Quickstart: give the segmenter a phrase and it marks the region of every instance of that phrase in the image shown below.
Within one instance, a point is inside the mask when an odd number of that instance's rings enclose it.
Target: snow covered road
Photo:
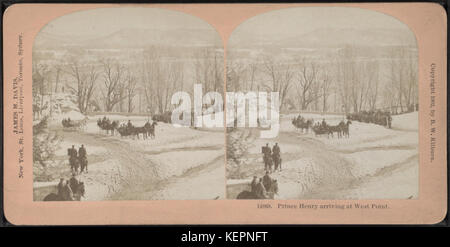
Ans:
[[[141,140],[116,136],[109,136],[104,133],[100,134],[92,117],[85,131],[68,131],[54,126],[52,130],[57,131],[62,135],[64,140],[57,154],[61,161],[54,171],[57,176],[71,177],[66,154],[66,150],[73,144],[77,147],[82,144],[87,148],[89,163],[89,173],[84,173],[78,176],[86,185],[86,193],[85,200],[123,200],[190,199],[223,199],[225,192],[224,145],[223,147],[224,137],[223,131],[204,131],[187,128],[175,128],[168,124],[161,124],[157,126],[155,139]],[[134,125],[140,125],[145,119],[132,120]],[[39,187],[39,183],[35,181],[35,187]]]
[[[238,129],[228,134],[228,147],[227,182],[228,186],[227,197],[233,199],[245,186],[239,186],[235,184],[247,184],[253,175],[260,177],[264,175],[264,167],[261,151],[261,147],[268,143],[272,147],[277,141],[281,149],[283,170],[274,173],[270,176],[278,180],[279,188],[278,198],[287,199],[345,199],[418,198],[418,132],[410,128],[404,129],[397,127],[393,130],[378,125],[354,122],[350,128],[350,138],[339,138],[316,137],[312,133],[306,134],[301,133],[291,125],[290,116],[284,116],[281,121],[281,130],[277,138],[271,139],[259,139],[259,131],[254,129]],[[416,118],[409,116],[399,116],[410,122]],[[402,123],[402,119],[393,119],[399,125],[412,126]],[[332,119],[337,117],[320,115],[315,118],[322,117]]]

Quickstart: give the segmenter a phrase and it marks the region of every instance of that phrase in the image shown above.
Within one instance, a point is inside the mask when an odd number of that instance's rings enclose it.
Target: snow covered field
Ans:
[[[51,181],[34,181],[35,200],[41,200],[49,190],[43,188],[57,183],[60,177],[70,178],[70,172],[67,151],[73,144],[78,149],[83,143],[87,150],[89,163],[89,173],[84,173],[78,176],[86,184],[86,193],[85,200],[113,200],[186,199],[202,199],[225,198],[224,143],[224,136],[223,129],[196,130],[191,128],[177,128],[169,124],[159,122],[156,127],[154,139],[135,139],[131,137],[120,137],[117,132],[114,136],[108,135],[97,127],[97,120],[105,115],[89,116],[87,125],[83,130],[63,129],[61,125],[61,115],[50,120],[50,130],[58,133],[64,138],[55,154],[55,166],[47,169]],[[112,114],[105,117],[125,123],[129,120],[136,126],[143,126],[149,117],[144,116],[125,116]],[[85,117],[70,113],[63,115],[74,120],[82,119]]]
[[[233,198],[243,189],[248,189],[247,185],[239,186],[235,184],[246,184],[253,175],[260,177],[264,174],[261,147],[267,143],[271,146],[277,142],[280,146],[283,160],[281,172],[276,172],[270,175],[278,180],[279,188],[278,198],[289,199],[343,199],[418,198],[418,112],[393,116],[393,129],[388,129],[382,126],[354,121],[350,126],[350,138],[329,138],[325,135],[316,137],[311,133],[301,133],[290,123],[294,115],[285,115],[281,117],[281,124],[279,136],[273,139],[259,139],[259,130],[249,129],[239,129],[230,133],[228,137],[229,148],[233,151],[231,155],[234,159],[228,158],[227,170],[228,198]],[[316,123],[324,118],[328,124],[337,124],[344,117],[337,115],[301,114],[306,118],[312,118]]]

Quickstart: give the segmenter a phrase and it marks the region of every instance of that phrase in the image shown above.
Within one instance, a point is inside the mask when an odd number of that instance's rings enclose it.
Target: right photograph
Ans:
[[[257,126],[249,124],[252,113],[251,100],[244,100],[249,116],[244,126],[235,122],[227,127],[227,151],[226,155],[227,199],[417,199],[419,194],[418,111],[418,49],[414,33],[398,19],[379,12],[359,8],[339,7],[302,7],[272,11],[252,17],[241,24],[233,31],[227,43],[226,86],[227,92],[240,92],[248,98],[257,92],[261,101],[261,93],[278,93],[278,99],[275,105],[272,97],[264,108],[259,104]],[[275,136],[265,137],[260,133],[268,128],[261,117],[261,111],[270,111],[272,125],[280,125]],[[280,118],[274,118],[274,111]]]

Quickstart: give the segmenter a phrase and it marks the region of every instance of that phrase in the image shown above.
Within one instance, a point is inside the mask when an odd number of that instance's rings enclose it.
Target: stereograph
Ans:
[[[445,9],[434,3],[380,3],[300,4],[14,4],[7,8],[3,16],[4,112],[4,211],[7,220],[16,225],[217,224],[437,224],[447,215],[447,125],[446,121],[447,79],[447,30]]]

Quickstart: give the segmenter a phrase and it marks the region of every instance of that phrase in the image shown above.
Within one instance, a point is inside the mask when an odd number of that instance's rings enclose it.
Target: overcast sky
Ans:
[[[251,36],[253,39],[258,36],[265,38],[293,37],[319,29],[359,29],[363,30],[378,29],[395,29],[401,32],[409,33],[410,38],[415,39],[411,30],[404,24],[393,17],[379,12],[359,8],[339,7],[298,7],[273,11],[258,15],[249,19],[244,22],[234,30],[232,36]]]
[[[159,8],[137,7],[119,7],[117,8],[102,8],[75,12],[58,18],[47,24],[41,31],[44,32],[57,35],[78,36],[88,36],[92,37],[108,35],[124,28],[134,28],[151,29],[149,28],[162,29],[193,28],[197,29],[213,29],[208,23],[201,19],[191,15],[176,11],[167,10]]]
[[[295,37],[319,29],[358,29],[362,30],[379,29],[395,29],[397,33],[405,33],[409,43],[415,41],[414,35],[405,24],[390,16],[374,11],[357,8],[339,7],[297,7],[267,12],[246,20],[233,31],[230,42],[234,41],[233,36],[243,41],[248,40],[254,40],[259,38],[276,40],[282,38]],[[158,8],[138,7],[118,7],[116,8],[103,8],[80,11],[57,18],[45,26],[41,31],[50,34],[69,37],[73,36],[93,38],[107,35],[125,28],[160,29],[168,30],[181,28],[186,29],[192,28],[214,30],[207,22],[197,17],[180,12]],[[349,40],[356,37],[348,37]]]

